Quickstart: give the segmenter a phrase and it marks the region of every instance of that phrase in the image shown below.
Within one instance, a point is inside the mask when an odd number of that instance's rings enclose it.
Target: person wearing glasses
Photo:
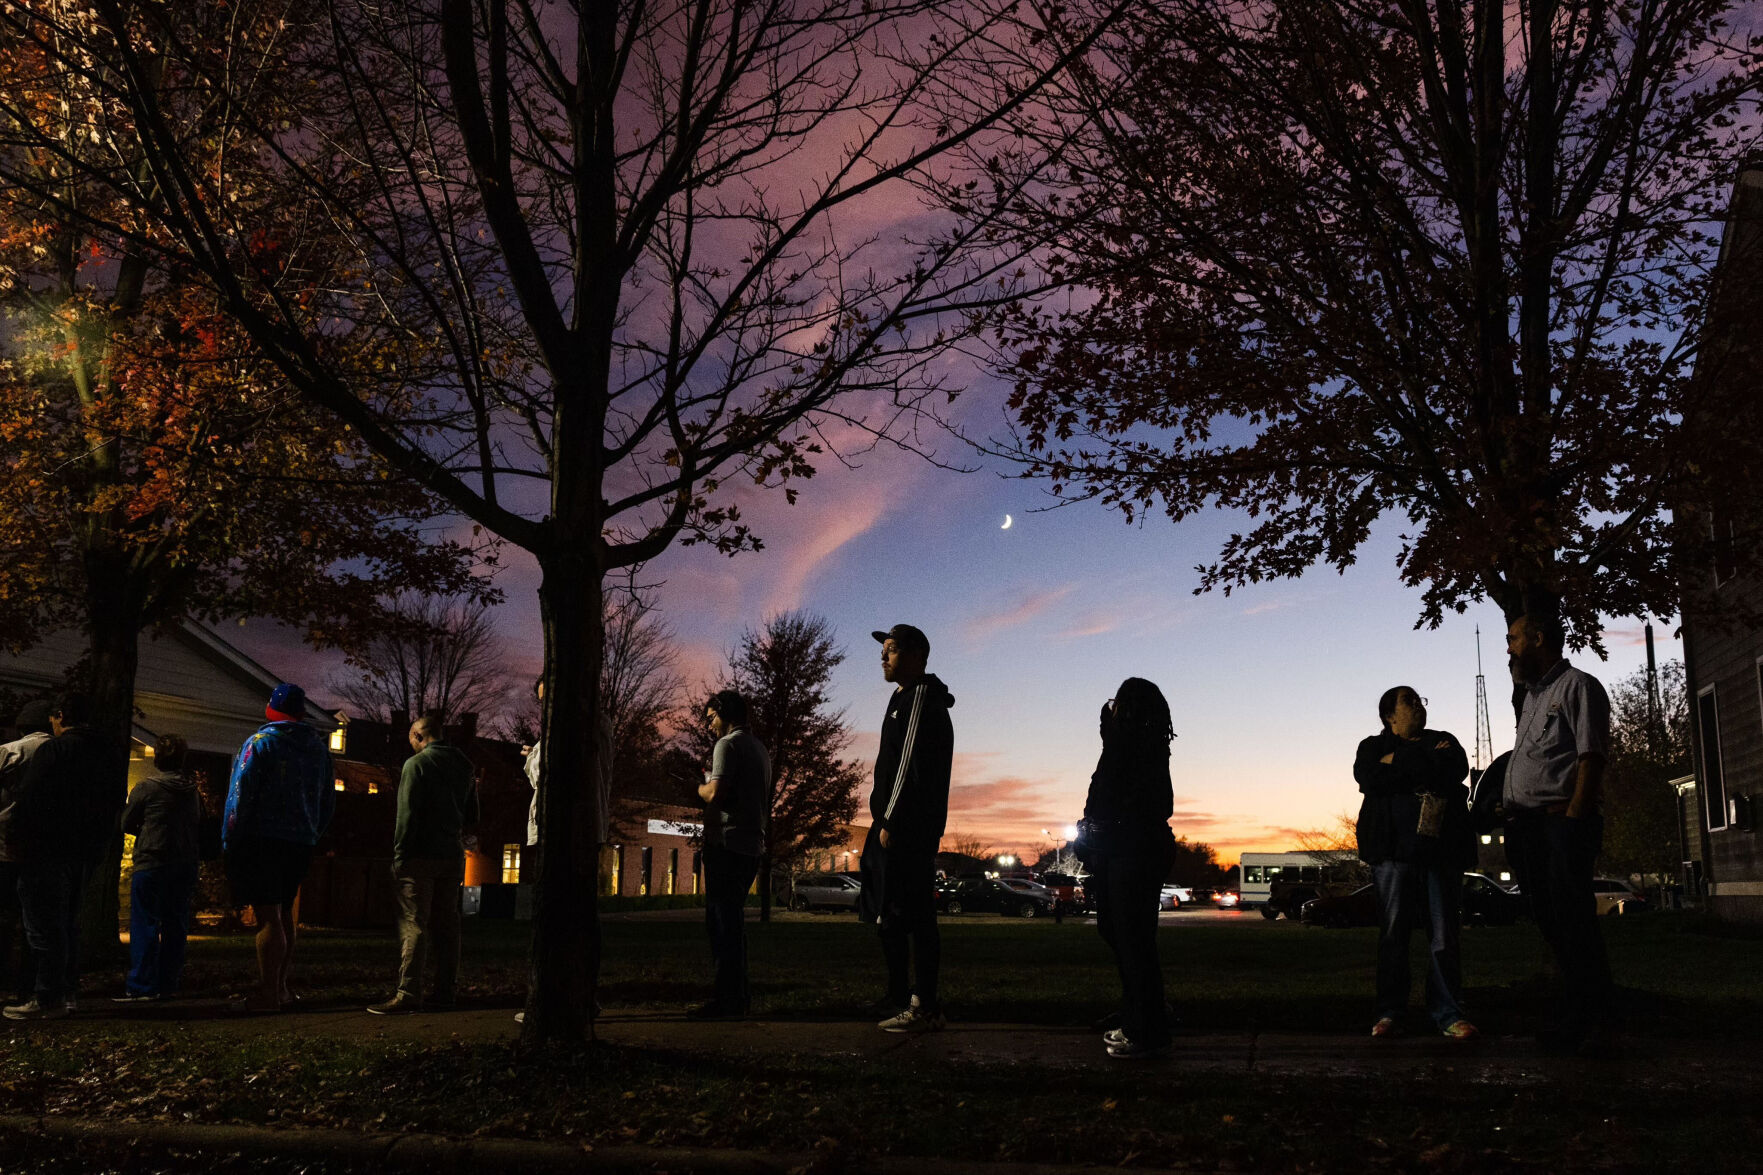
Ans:
[[[1155,683],[1129,677],[1103,706],[1100,717],[1101,756],[1092,776],[1076,851],[1089,871],[1085,889],[1096,903],[1098,931],[1115,955],[1122,983],[1120,1025],[1104,1034],[1104,1045],[1111,1058],[1144,1058],[1166,1051],[1170,1044],[1169,1018],[1156,942],[1159,890],[1175,858],[1175,841],[1168,822],[1173,812],[1173,790],[1169,767],[1170,744],[1175,736],[1167,702]]]
[[[1516,617],[1508,628],[1509,665],[1521,690],[1521,706],[1515,744],[1503,791],[1506,844],[1514,871],[1554,959],[1560,980],[1560,1001],[1555,1022],[1538,1033],[1544,1048],[1593,1056],[1607,1055],[1615,1046],[1612,1033],[1613,984],[1592,888],[1594,865],[1603,844],[1602,785],[1610,741],[1610,702],[1598,679],[1568,663],[1564,655],[1565,634],[1557,613]]]
[[[1426,729],[1427,701],[1408,685],[1386,690],[1377,704],[1382,731],[1360,742],[1353,772],[1363,797],[1357,824],[1358,855],[1372,869],[1380,915],[1376,989],[1377,1017],[1370,1035],[1381,1038],[1402,1033],[1410,989],[1409,944],[1411,932],[1425,920],[1432,950],[1425,992],[1428,1011],[1437,1029],[1453,1040],[1468,1041],[1479,1034],[1462,1009],[1459,936],[1462,874],[1475,860],[1468,814],[1468,756],[1452,734]]]

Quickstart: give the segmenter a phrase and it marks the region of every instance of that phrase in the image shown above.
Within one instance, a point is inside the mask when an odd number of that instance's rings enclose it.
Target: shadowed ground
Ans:
[[[1168,1059],[1128,1066],[1105,1058],[1091,1024],[1113,1005],[1114,969],[1092,926],[964,918],[944,923],[950,1030],[906,1040],[880,1033],[858,1011],[880,992],[874,933],[843,916],[788,916],[751,930],[757,1017],[746,1024],[685,1024],[679,1012],[704,995],[708,960],[700,926],[690,919],[611,919],[600,1045],[583,1056],[521,1049],[511,1014],[520,1002],[524,928],[484,922],[471,928],[461,1010],[397,1019],[366,1016],[361,1005],[385,994],[396,952],[390,937],[314,934],[304,942],[302,1011],[269,1018],[232,1017],[220,999],[251,974],[246,942],[214,939],[194,945],[189,1000],[111,1011],[92,980],[79,1018],[15,1027],[0,1067],[0,1108],[12,1113],[560,1141],[819,1155],[826,1170],[880,1155],[1240,1170],[1751,1170],[1763,1143],[1752,1107],[1760,1029],[1753,978],[1763,964],[1763,941],[1679,915],[1613,920],[1606,924],[1628,1022],[1620,1057],[1596,1062],[1542,1056],[1530,1038],[1546,988],[1532,927],[1466,931],[1468,1002],[1491,1039],[1467,1050],[1423,1031],[1387,1044],[1368,1040],[1373,934],[1176,913],[1159,936],[1182,1029]],[[223,1156],[209,1155],[165,1170],[219,1170]]]

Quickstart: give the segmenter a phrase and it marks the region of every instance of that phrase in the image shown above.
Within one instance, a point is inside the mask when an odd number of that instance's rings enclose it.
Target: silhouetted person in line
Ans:
[[[15,808],[16,791],[25,770],[38,751],[51,741],[54,705],[45,699],[26,703],[14,719],[15,738],[0,746],[0,981],[14,992],[17,1004],[29,1001],[34,990],[34,968],[24,929],[18,894],[18,869],[7,844]]]
[[[397,991],[391,999],[366,1008],[375,1015],[401,1015],[423,1010],[448,1010],[455,1006],[461,943],[461,891],[465,858],[464,835],[481,820],[475,766],[463,752],[445,740],[442,714],[431,711],[418,717],[409,728],[408,739],[413,754],[404,762],[397,796],[393,872],[397,900],[400,961]],[[435,975],[426,1000],[422,988],[426,960],[432,955]]]
[[[1503,794],[1507,850],[1515,875],[1556,961],[1562,987],[1557,1020],[1538,1035],[1545,1047],[1594,1055],[1607,1049],[1613,984],[1596,911],[1592,879],[1602,839],[1601,788],[1610,738],[1610,705],[1600,681],[1569,664],[1563,655],[1564,631],[1556,616],[1523,616],[1509,624],[1507,646],[1514,679],[1524,684],[1525,692]]]
[[[8,843],[19,870],[19,892],[27,938],[35,964],[34,998],[4,1010],[5,1018],[17,1020],[54,1019],[69,1015],[76,1007],[79,979],[79,913],[86,884],[111,842],[126,790],[120,748],[91,725],[91,700],[83,693],[68,693],[60,699],[51,721],[54,737],[33,755],[16,790]]]
[[[1363,798],[1357,823],[1358,855],[1372,869],[1380,915],[1376,987],[1377,1017],[1370,1035],[1381,1038],[1401,1034],[1410,992],[1410,933],[1422,924],[1428,928],[1430,963],[1425,989],[1427,1008],[1436,1028],[1451,1040],[1476,1039],[1478,1031],[1464,1015],[1461,998],[1460,923],[1462,873],[1475,859],[1464,780],[1469,770],[1466,753],[1452,734],[1426,729],[1426,700],[1408,685],[1385,691],[1377,705],[1383,731],[1360,742],[1353,771]]]
[[[192,901],[198,879],[201,855],[199,834],[202,808],[197,786],[184,770],[189,747],[183,737],[167,734],[157,739],[154,757],[155,773],[139,781],[130,792],[121,817],[122,832],[135,836],[130,897],[130,968],[125,980],[125,994],[115,1000],[122,1003],[167,999],[178,992],[185,958]]]
[[[936,855],[946,826],[954,736],[949,711],[955,700],[943,683],[926,669],[930,648],[927,636],[913,625],[895,624],[890,630],[871,633],[882,644],[883,679],[895,686],[882,727],[870,804],[872,823],[861,857],[860,917],[878,924],[888,975],[885,1007],[899,1010],[878,1024],[885,1032],[906,1033],[940,1030],[945,1023],[938,995],[940,941],[935,908]]]
[[[287,983],[297,934],[294,905],[310,863],[311,852],[330,822],[335,802],[332,763],[325,735],[302,721],[307,700],[300,686],[284,682],[274,689],[265,710],[266,724],[246,740],[233,764],[222,825],[223,858],[234,905],[251,907],[258,926],[256,941],[260,988],[237,1005],[240,1011],[275,1013],[294,998]]]
[[[1157,686],[1146,679],[1128,678],[1102,707],[1099,726],[1103,749],[1090,783],[1078,844],[1079,855],[1090,872],[1085,889],[1095,900],[1098,930],[1115,955],[1122,986],[1119,1026],[1103,1035],[1108,1055],[1119,1058],[1142,1058],[1166,1051],[1170,1044],[1169,1017],[1156,941],[1160,889],[1175,858],[1175,841],[1168,823],[1173,811],[1173,791],[1169,767],[1170,745],[1175,736],[1168,705]]]
[[[747,700],[735,690],[721,690],[708,701],[704,717],[717,741],[699,795],[705,804],[703,855],[706,927],[714,965],[714,994],[710,1001],[688,1012],[692,1019],[727,1019],[744,1017],[750,1009],[744,906],[761,858],[770,799],[771,767],[768,751],[748,729],[749,711]]]

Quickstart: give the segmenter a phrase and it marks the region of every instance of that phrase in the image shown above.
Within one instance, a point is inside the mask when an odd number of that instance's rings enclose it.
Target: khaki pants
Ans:
[[[434,980],[429,1001],[442,1004],[453,1003],[460,956],[460,887],[463,877],[463,858],[445,860],[409,859],[393,866],[399,909],[398,925],[401,951],[398,991],[404,998],[420,1001],[425,958],[432,952],[434,959]]]

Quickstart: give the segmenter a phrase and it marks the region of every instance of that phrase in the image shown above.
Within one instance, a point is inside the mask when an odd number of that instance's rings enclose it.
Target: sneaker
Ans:
[[[2,1013],[6,1019],[17,1020],[48,1020],[64,1018],[70,1014],[69,1009],[64,1005],[51,1005],[46,1007],[34,998],[23,1004],[5,1007]]]
[[[383,1003],[367,1006],[366,1011],[371,1014],[384,1016],[405,1015],[414,1013],[422,1009],[419,1000],[400,993]]]
[[[1478,1039],[1481,1035],[1476,1027],[1465,1019],[1459,1019],[1442,1030],[1443,1035],[1451,1040],[1462,1041],[1470,1041]]]
[[[1168,1051],[1171,1047],[1169,1043],[1153,1044],[1141,1043],[1122,1037],[1117,1041],[1112,1041],[1107,1044],[1107,1052],[1110,1057],[1130,1059],[1151,1057]]]
[[[1379,1019],[1372,1028],[1370,1035],[1375,1038],[1383,1038],[1399,1036],[1403,1033],[1400,1026],[1394,1018],[1386,1016]]]
[[[1117,1027],[1109,1030],[1104,1034],[1102,1039],[1105,1046],[1112,1046],[1125,1044],[1129,1041],[1123,1030]]]
[[[514,1014],[514,1021],[518,1024],[524,1024],[526,1018],[524,1010]]]
[[[893,1033],[916,1033],[942,1030],[946,1025],[946,1020],[940,1012],[924,1013],[918,997],[913,996],[909,1007],[897,1015],[877,1024],[881,1030]]]

